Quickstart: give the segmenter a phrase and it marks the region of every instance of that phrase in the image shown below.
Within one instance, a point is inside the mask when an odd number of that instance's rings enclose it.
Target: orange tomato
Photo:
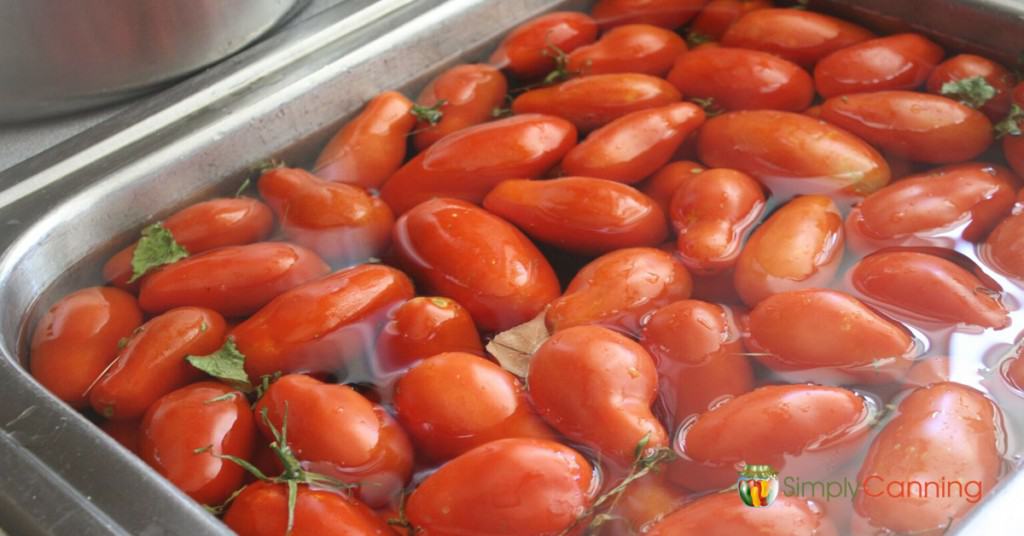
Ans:
[[[813,66],[817,61],[838,50],[874,38],[872,33],[860,26],[834,17],[809,11],[783,8],[754,10],[739,19],[722,36],[722,46],[752,49],[771,53],[806,67]]]
[[[811,77],[803,68],[791,62],[771,54],[754,50],[718,47],[695,50],[679,56],[667,78],[683,95],[692,98],[713,99],[713,105],[724,110],[770,109],[799,112],[809,107],[814,96],[814,89]]]
[[[416,132],[413,139],[416,150],[421,151],[432,145],[447,135],[471,126],[491,120],[495,109],[503,106],[507,90],[507,83],[500,71],[489,65],[474,64],[470,65],[458,65],[445,71],[427,85],[421,92],[417,100],[417,105],[426,108],[437,106],[443,101],[439,109],[442,114],[440,120],[433,124],[422,119],[417,123]]]
[[[520,78],[527,79],[542,77],[556,68],[555,56],[560,52],[567,54],[584,45],[592,43],[596,40],[598,31],[597,23],[590,17],[583,13],[562,11],[545,14],[526,22],[509,32],[491,56],[489,62],[496,67],[503,69]]]
[[[840,95],[888,90],[910,90],[920,87],[946,54],[941,47],[920,34],[904,33],[869,40],[840,49],[819,61],[814,70],[815,86],[819,94],[826,98]]]
[[[566,57],[566,68],[569,73],[586,75],[618,73],[640,73],[663,77],[671,68],[677,56],[686,51],[686,44],[682,37],[671,31],[647,24],[631,24],[615,27],[604,34],[596,43],[578,48]]]

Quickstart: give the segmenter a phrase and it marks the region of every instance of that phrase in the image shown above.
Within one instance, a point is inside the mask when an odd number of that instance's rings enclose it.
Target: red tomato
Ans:
[[[667,79],[684,95],[691,98],[713,99],[713,105],[725,110],[770,109],[799,112],[809,107],[814,96],[813,82],[809,74],[798,65],[768,53],[735,48],[703,48],[682,54],[676,61]]]
[[[189,355],[206,355],[214,352],[223,344],[226,333],[226,325],[222,316],[212,310],[194,307],[183,307],[171,310],[145,323],[133,334],[112,364],[97,381],[90,391],[90,403],[97,412],[109,419],[137,419],[159,398],[204,376],[202,372],[190,365],[185,359]]]
[[[380,94],[368,103],[364,110],[334,135],[321,152],[314,166],[314,172],[318,177],[331,181],[351,184],[367,188],[377,188],[401,166],[407,151],[406,138],[417,122],[411,112],[413,104],[408,98],[394,91],[387,91]]]
[[[462,352],[484,356],[484,350],[475,325],[467,310],[453,300],[443,297],[415,297],[395,309],[376,340],[375,364],[379,373],[388,374],[407,368],[421,359],[445,352]]]
[[[99,424],[99,428],[124,447],[136,455],[139,456],[139,448],[140,420],[105,420]]]
[[[665,471],[655,471],[631,483],[609,509],[608,513],[622,518],[621,521],[628,523],[632,531],[625,529],[621,532],[612,532],[612,534],[639,534],[638,528],[673,511],[688,499],[687,493],[681,490],[670,482]]]
[[[705,275],[717,273],[732,267],[740,253],[741,243],[765,209],[765,197],[760,184],[744,173],[730,169],[716,168],[697,174],[689,173],[678,187],[671,202],[670,216],[673,226],[678,233],[677,250],[684,265],[694,273]]]
[[[468,309],[477,325],[485,331],[501,331],[532,319],[559,295],[559,283],[551,266],[529,239],[507,222],[478,207],[453,199],[435,199],[423,203],[400,218],[396,224],[394,240],[398,257],[403,265],[429,292],[451,297]]]
[[[950,380],[952,369],[950,360],[948,356],[940,355],[917,360],[902,380],[902,385],[906,387],[912,387],[925,386]]]
[[[330,267],[315,253],[305,248],[286,243],[264,242],[254,244],[221,248],[187,258],[162,268],[146,277],[140,288],[139,304],[148,313],[161,313],[176,307],[187,306],[207,307],[229,317],[244,316],[253,313],[280,294],[329,273]]]
[[[1002,148],[1004,156],[1010,166],[1018,176],[1024,176],[1024,135],[1008,135],[1002,138]]]
[[[732,25],[743,16],[752,11],[774,7],[771,0],[711,0],[699,13],[690,26],[690,33],[713,40],[719,40]]]
[[[360,187],[322,180],[302,169],[277,168],[264,173],[259,181],[259,190],[264,199],[273,207],[282,223],[282,230],[290,241],[314,251],[326,260],[335,264],[348,265],[381,255],[388,245],[394,217],[390,209],[380,198],[372,196]]]
[[[90,387],[117,356],[121,339],[130,335],[142,322],[142,314],[133,296],[121,290],[107,287],[91,287],[71,293],[52,305],[36,326],[31,342],[29,368],[33,377],[53,395],[75,408],[87,407]]]
[[[587,76],[570,80],[554,86],[530,90],[518,96],[512,103],[512,111],[517,114],[540,113],[562,117],[573,123],[581,131],[589,132],[629,113],[679,102],[682,98],[674,86],[662,79],[648,75],[632,73],[618,73]]]
[[[525,388],[517,378],[494,363],[477,355],[458,352],[436,354],[422,361],[407,372],[396,384],[394,404],[398,418],[411,435],[421,453],[436,461],[444,461],[460,455],[474,448],[498,439],[517,437],[530,437],[542,439],[553,439],[553,433],[536,413],[528,400]]]
[[[754,10],[739,19],[723,35],[721,44],[727,47],[746,48],[772,53],[798,64],[808,67],[835,51],[873,38],[873,34],[860,26],[826,15],[809,11],[784,8]]]
[[[822,506],[816,502],[799,497],[780,496],[767,508],[754,508],[746,506],[732,490],[703,497],[677,510],[652,526],[645,534],[649,536],[732,536],[740,534],[748,536],[775,536],[785,534],[800,534],[818,536],[838,536],[838,531],[825,514]]]
[[[387,181],[381,191],[381,196],[397,214],[403,214],[421,202],[440,196],[455,198],[477,203],[498,183],[505,179],[539,177],[557,164],[576,143],[576,129],[569,123],[557,117],[533,114],[526,114],[469,127],[449,135],[422,152],[404,166]]]
[[[635,450],[639,442],[647,436],[650,449],[668,446],[668,434],[650,410],[656,397],[658,374],[653,360],[644,348],[627,337],[599,326],[576,326],[555,333],[538,348],[531,359],[527,380],[534,405],[545,420],[569,439],[595,450],[601,458],[618,464],[619,468],[628,468],[635,458]]]
[[[162,224],[172,235],[177,243],[193,255],[224,246],[242,245],[263,240],[271,233],[273,226],[273,214],[267,206],[257,200],[249,198],[220,198],[194,204],[168,217]],[[103,277],[113,285],[128,290],[136,287],[136,283],[129,284],[128,280],[132,277],[132,259],[135,248],[135,243],[114,255],[103,267]]]
[[[206,381],[192,384],[165,395],[152,405],[146,413],[141,426],[139,451],[141,458],[172,483],[199,503],[210,505],[221,504],[244,483],[246,473],[240,466],[220,456],[228,455],[247,460],[254,449],[255,434],[251,411],[244,395],[221,383]]]
[[[701,164],[691,161],[680,161],[670,163],[662,168],[645,182],[639,185],[640,191],[652,199],[662,210],[667,218],[670,214],[670,205],[676,190],[687,181],[690,176],[703,172],[705,168]]]
[[[414,145],[417,151],[422,151],[445,136],[462,129],[491,120],[495,109],[503,106],[507,90],[507,83],[500,71],[490,65],[474,64],[472,65],[458,65],[444,72],[428,84],[420,93],[417,104],[422,107],[431,108],[444,101],[439,109],[442,113],[440,120],[433,125],[422,119],[417,123]]]
[[[306,485],[299,485],[294,510],[294,525],[288,533],[288,489],[283,483],[257,482],[248,486],[233,500],[224,517],[225,524],[240,536],[279,536],[286,534],[293,536],[318,536],[341,533],[347,536],[389,536],[394,534],[386,522],[380,519],[365,504],[336,492],[311,488]]]
[[[731,310],[719,305],[693,300],[683,300],[658,309],[648,318],[639,341],[655,360],[659,375],[659,395],[670,412],[673,424],[677,425],[689,416],[707,411],[712,404],[728,396],[739,395],[754,389],[753,371],[743,352],[739,330]]]
[[[1013,73],[998,63],[983,57],[971,54],[958,54],[939,64],[933,71],[927,82],[927,91],[934,94],[943,94],[943,86],[950,82],[957,82],[978,77],[982,77],[997,93],[979,108],[984,113],[993,121],[998,121],[1004,118],[1010,110],[1012,92],[1017,79]],[[954,89],[947,96],[963,101],[970,101],[970,95]]]
[[[643,23],[673,29],[680,27],[694,17],[704,6],[708,0],[600,0],[592,7],[592,14],[599,22],[603,30],[626,24]]]
[[[941,47],[920,34],[906,33],[868,40],[839,50],[820,60],[814,68],[815,88],[825,98],[841,95],[888,90],[911,90],[920,87],[928,78],[935,66],[941,62],[945,54]]]
[[[843,256],[844,247],[843,222],[840,212],[833,201],[824,195],[799,196],[784,205],[756,229],[738,257],[734,278],[736,290],[747,305],[752,306],[774,294],[806,288],[827,287],[834,278]]]
[[[973,274],[956,264],[941,257],[910,251],[895,251],[875,254],[864,258],[851,269],[852,286],[869,299],[886,305],[902,313],[935,321],[951,323],[963,323],[999,329],[1008,326],[1010,321],[1006,309],[1000,301],[998,291],[989,288]]]
[[[346,269],[297,287],[282,294],[231,331],[238,348],[246,357],[245,368],[250,377],[255,380],[266,374],[303,371],[334,372],[350,361],[363,355],[371,348],[377,333],[391,308],[413,296],[413,285],[402,272],[383,265],[361,265]]]
[[[618,73],[640,73],[663,77],[671,68],[676,57],[687,50],[685,41],[676,33],[659,27],[646,24],[630,24],[613,28],[603,35],[596,43],[578,48],[568,55],[566,67],[570,73],[588,75]]]
[[[660,307],[689,297],[692,290],[692,280],[684,266],[670,254],[654,248],[628,248],[614,251],[596,259],[581,269],[573,279],[563,295],[552,303],[546,314],[546,322],[551,331],[557,331],[575,326],[597,324],[633,335],[640,334],[641,319],[648,313]]]
[[[406,508],[409,521],[426,535],[463,534],[493,534],[556,535],[573,524],[575,520],[591,503],[592,467],[582,456],[568,447],[552,441],[521,438],[494,441],[474,449],[445,464],[425,479],[409,497]]]
[[[704,123],[705,115],[702,109],[692,103],[677,103],[670,105],[633,112],[614,120],[590,134],[585,140],[569,151],[561,165],[566,174],[608,179],[630,184],[638,182],[666,165],[688,136]]]
[[[766,110],[730,112],[708,120],[700,131],[699,150],[700,160],[710,167],[725,167],[744,172],[756,178],[771,189],[784,192],[865,195],[886,185],[890,179],[890,167],[878,152],[859,138],[826,123],[800,114]],[[761,10],[748,16],[772,10]]]
[[[1018,213],[1010,216],[998,225],[987,238],[983,251],[986,259],[999,270],[1018,279],[1024,279],[1024,214]]]
[[[665,216],[655,202],[636,190],[620,183],[601,179],[581,177],[565,177],[546,181],[514,180],[501,182],[485,199],[483,204],[486,209],[518,226],[534,239],[573,252],[589,255],[595,255],[627,247],[654,246],[662,242],[667,236]]]
[[[1002,470],[1004,445],[999,424],[1003,419],[997,407],[981,393],[969,387],[953,383],[939,383],[915,391],[900,403],[896,417],[888,423],[872,444],[857,477],[861,487],[854,499],[855,510],[873,530],[892,531],[896,533],[942,533],[953,519],[963,518],[983,496],[994,488]],[[932,493],[925,498],[908,486],[912,481]],[[935,486],[943,490],[935,494]]]
[[[496,67],[505,69],[515,76],[526,79],[542,77],[556,68],[555,56],[559,52],[567,54],[582,46],[596,41],[598,30],[596,22],[586,14],[575,12],[553,12],[528,21],[509,32],[488,61]]]

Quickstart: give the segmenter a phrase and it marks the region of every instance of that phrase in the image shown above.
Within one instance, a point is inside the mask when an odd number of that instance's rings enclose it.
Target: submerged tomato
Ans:
[[[933,68],[941,62],[945,54],[941,47],[920,34],[906,33],[868,40],[839,50],[817,62],[814,72],[815,86],[819,94],[826,98],[840,95],[887,90],[911,90],[920,87],[928,78]]]
[[[779,8],[752,11],[736,21],[722,37],[722,44],[727,47],[746,48],[772,53],[806,67],[812,66],[819,60],[835,51],[875,37],[872,33],[862,27],[831,16],[804,10]]]
[[[969,88],[961,87],[963,81],[981,77],[996,91],[995,95],[981,105],[979,109],[993,121],[998,121],[1004,118],[1010,110],[1012,91],[1017,78],[1013,73],[1001,65],[986,58],[971,54],[960,54],[947,59],[936,67],[927,81],[927,91],[934,94],[945,94],[955,99],[976,104],[978,97],[972,94]],[[955,86],[944,91],[944,86],[949,82]]]
[[[1008,217],[997,226],[987,238],[984,251],[986,259],[990,261],[997,269],[1018,279],[1024,279],[1024,214],[1018,213]]]
[[[649,197],[660,207],[668,219],[670,213],[670,207],[673,197],[680,186],[688,181],[690,176],[700,173],[705,170],[704,166],[696,162],[685,160],[670,163],[662,168],[649,179],[638,185],[640,191]]]
[[[770,508],[752,508],[747,506],[731,491],[703,497],[677,510],[656,523],[645,533],[649,536],[732,536],[740,534],[751,536],[775,536],[784,534],[816,536],[835,536],[839,534],[832,521],[826,516],[822,505],[812,500],[781,495],[772,503]]]
[[[815,95],[811,76],[798,65],[768,53],[748,49],[719,48],[703,48],[682,54],[676,61],[667,79],[684,95],[689,98],[713,99],[713,106],[726,110],[772,109],[797,112],[807,109]]]
[[[773,8],[772,0],[711,0],[699,13],[690,26],[691,35],[695,35],[713,40],[719,40],[732,25],[744,15],[754,10]]]
[[[1013,387],[1024,392],[1024,358],[1019,354],[1010,360],[1005,369],[1005,375]]]
[[[240,536],[279,536],[286,534],[293,536],[320,536],[342,530],[346,536],[393,536],[392,529],[365,505],[356,500],[334,491],[315,489],[305,485],[299,485],[295,499],[293,528],[288,532],[289,509],[288,488],[284,483],[257,482],[247,486],[231,503],[224,517],[225,524]]]
[[[443,297],[421,297],[413,298],[395,309],[377,339],[374,363],[379,374],[390,374],[403,369],[422,359],[444,352],[464,352],[477,355],[484,355],[484,350],[476,327],[467,310],[453,300]]]
[[[501,68],[520,78],[529,79],[542,77],[556,68],[555,58],[558,51],[568,54],[581,46],[594,42],[597,37],[598,30],[597,23],[586,14],[575,12],[553,12],[528,21],[509,32],[488,61],[496,67]]]
[[[581,47],[569,54],[566,60],[566,68],[570,73],[586,75],[617,73],[640,73],[663,77],[671,68],[677,56],[686,51],[686,44],[682,37],[671,31],[647,24],[631,24],[613,28],[604,34],[596,43]]]
[[[495,109],[503,106],[507,90],[507,83],[500,71],[490,65],[476,64],[467,65],[463,64],[448,69],[428,84],[421,92],[417,100],[417,105],[426,108],[438,106],[442,116],[434,125],[422,119],[417,123],[414,145],[417,150],[421,151],[432,145],[445,136],[462,129],[491,120]]]
[[[671,29],[675,29],[683,25],[696,15],[704,6],[708,0],[599,0],[592,9],[592,13],[604,30],[625,24],[644,23]]]

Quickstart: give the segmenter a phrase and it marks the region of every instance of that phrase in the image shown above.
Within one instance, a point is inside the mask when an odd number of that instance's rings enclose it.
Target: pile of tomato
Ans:
[[[35,328],[29,359],[32,376],[242,535],[548,535],[579,534],[732,535],[939,534],[980,502],[949,492],[928,497],[862,492],[838,499],[783,493],[765,507],[746,506],[735,493],[737,471],[751,464],[803,481],[976,483],[985,495],[1012,470],[1024,375],[1024,359],[1014,359],[1024,297],[1023,88],[1010,68],[974,54],[951,54],[922,34],[882,35],[832,16],[760,0],[598,0],[591,13],[555,12],[527,21],[509,33],[486,63],[456,65],[437,76],[414,101],[396,92],[382,92],[332,138],[309,169],[276,165],[261,171],[255,193],[202,201],[142,230],[141,238],[103,266],[106,285],[78,290],[55,303]]]

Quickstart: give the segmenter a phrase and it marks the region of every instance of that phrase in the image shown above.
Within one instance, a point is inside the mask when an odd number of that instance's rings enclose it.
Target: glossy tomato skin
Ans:
[[[468,311],[452,299],[441,297],[420,297],[413,298],[394,309],[377,339],[374,362],[380,374],[391,374],[406,368],[425,358],[444,352],[461,352],[484,356],[484,350],[476,327]]]
[[[231,332],[239,349],[246,357],[245,368],[251,379],[258,380],[260,376],[277,372],[333,372],[370,350],[377,333],[390,309],[413,296],[413,284],[401,271],[382,265],[359,265],[304,284],[280,295],[248,319],[237,325]]]
[[[528,438],[515,438],[494,441],[474,449],[447,463],[424,480],[409,497],[406,507],[407,518],[426,535],[471,534],[511,534],[556,535],[571,525],[577,516],[591,504],[592,467],[582,456],[568,447],[552,441]]]
[[[1005,371],[1005,377],[1013,387],[1021,391],[1024,391],[1024,359],[1018,353],[1018,356],[1010,359]]]
[[[483,206],[491,212],[510,221],[536,240],[554,245],[567,251],[589,255],[597,255],[625,247],[654,246],[662,242],[668,234],[664,214],[654,201],[631,187],[614,181],[585,177],[564,177],[545,181],[513,180],[501,182],[484,200]]]
[[[273,213],[266,205],[252,198],[239,197],[235,198],[219,198],[194,204],[168,217],[162,224],[180,245],[193,255],[224,246],[242,245],[263,240],[271,234],[274,221]],[[103,267],[103,277],[115,286],[128,290],[135,289],[138,283],[129,284],[128,280],[133,276],[131,262],[135,248],[134,244],[114,255]]]
[[[599,0],[592,9],[592,14],[598,21],[603,30],[627,24],[649,24],[670,29],[675,29],[683,25],[695,16],[706,4],[708,0]]]
[[[193,306],[210,308],[228,317],[238,317],[253,313],[280,294],[329,273],[329,267],[316,253],[303,247],[281,242],[263,242],[241,246],[229,246],[187,258],[162,268],[146,277],[140,288],[139,305],[148,313],[161,313],[176,307]]]
[[[998,291],[988,288],[978,277],[953,262],[937,256],[911,251],[880,252],[864,258],[851,268],[852,286],[865,297],[888,306],[898,311],[933,321],[949,323],[962,323],[998,329],[1006,327],[1009,323],[1007,311],[998,298]]]
[[[835,536],[839,534],[833,523],[826,515],[821,505],[800,497],[779,496],[770,508],[751,508],[742,503],[734,492],[728,491],[703,497],[677,510],[652,526],[646,534],[653,536],[729,536],[740,534],[755,536],[772,536],[784,534],[798,534],[816,536]]]
[[[863,138],[877,147],[897,156],[920,162],[938,164],[968,161],[985,151],[993,141],[992,124],[985,115],[951,99],[931,94],[905,91],[882,91],[878,92],[847,95],[826,100],[821,109],[821,118]]]
[[[221,504],[244,483],[246,473],[240,466],[219,456],[229,455],[248,460],[253,450],[255,439],[255,430],[247,400],[244,395],[219,382],[205,381],[192,384],[167,394],[151,406],[143,419],[140,435],[140,456],[163,476],[199,503],[210,505]]]
[[[710,0],[694,20],[690,27],[691,32],[718,41],[732,25],[744,15],[754,10],[773,8],[772,0]]]
[[[290,241],[314,251],[327,261],[339,265],[348,265],[381,255],[389,244],[394,217],[389,207],[379,198],[371,195],[360,187],[322,180],[301,169],[276,168],[264,174],[259,181],[260,194],[274,207],[281,222],[284,234]]]
[[[1024,214],[1017,213],[1008,217],[997,226],[987,238],[983,250],[986,259],[999,270],[1018,279],[1024,279]]]
[[[640,342],[655,360],[659,379],[659,395],[671,414],[673,427],[681,423],[686,417],[707,411],[712,403],[729,396],[736,396],[752,390],[754,386],[753,371],[744,353],[739,329],[733,311],[719,305],[695,300],[682,300],[658,309],[649,318],[643,327]]]
[[[809,107],[814,96],[813,82],[809,74],[798,65],[769,53],[745,49],[716,47],[694,50],[678,56],[667,79],[684,95],[690,98],[713,99],[714,105],[725,110],[740,110],[769,109],[799,112]]]
[[[491,56],[489,62],[496,67],[506,70],[515,76],[527,80],[542,77],[555,69],[556,65],[553,52],[549,47],[554,47],[567,54],[584,45],[592,43],[597,39],[598,28],[596,22],[588,15],[577,12],[553,12],[533,19],[515,28],[509,33]]]
[[[971,54],[958,54],[939,64],[932,72],[927,82],[926,88],[929,93],[941,94],[943,85],[948,82],[955,82],[976,77],[983,77],[988,84],[996,90],[996,95],[979,109],[995,122],[1004,118],[1010,110],[1013,89],[1016,82],[1016,76],[1010,71],[1001,65],[989,59]]]
[[[71,293],[52,305],[39,322],[31,339],[29,370],[33,377],[56,397],[76,408],[88,406],[88,392],[91,386],[117,356],[121,339],[130,335],[142,322],[142,314],[134,297],[122,290],[106,287],[90,287]]]
[[[873,34],[860,26],[826,15],[809,11],[784,8],[775,8],[751,11],[733,24],[722,37],[722,44],[727,47],[754,49],[774,54],[805,67],[813,66],[817,61],[838,50],[874,38]]]
[[[421,119],[416,126],[416,133],[413,139],[416,150],[422,151],[445,136],[454,132],[492,119],[494,110],[503,106],[507,90],[507,81],[499,70],[489,65],[477,64],[456,66],[444,72],[432,81],[421,91],[416,104],[427,108],[436,106],[438,102],[444,101],[440,108],[443,115],[434,126]]]
[[[884,158],[872,147],[857,137],[826,123],[804,115],[779,111],[759,110],[731,112],[709,119],[701,130],[698,145],[700,160],[710,167],[726,167],[747,173],[760,181],[771,189],[783,192],[865,195],[887,185],[890,179],[890,169]]]
[[[560,118],[548,115],[524,114],[465,128],[447,136],[416,156],[391,177],[381,190],[381,196],[396,214],[403,214],[421,202],[440,196],[455,198],[477,203],[498,183],[505,179],[539,177],[557,164],[576,143],[577,133],[572,124]]]
[[[531,361],[527,380],[533,402],[541,416],[556,429],[570,439],[594,449],[602,458],[617,464],[619,468],[628,468],[634,459],[636,445],[647,435],[650,449],[668,446],[667,433],[650,409],[656,397],[658,377],[654,361],[644,348],[627,337],[599,326],[578,326],[559,331],[546,340],[536,351]]]
[[[702,109],[692,103],[678,103],[634,112],[614,120],[591,133],[585,140],[569,151],[561,165],[566,174],[607,179],[630,184],[638,182],[655,172],[668,163],[687,137],[704,123],[705,115]]]
[[[695,274],[706,275],[716,274],[733,267],[740,253],[741,245],[746,236],[765,209],[765,196],[761,186],[747,174],[732,169],[716,168],[697,174],[687,172],[677,188],[670,205],[670,218],[677,235],[677,251],[684,265]]]
[[[335,491],[314,489],[300,484],[296,498],[293,527],[289,535],[294,536],[319,536],[343,530],[346,536],[390,536],[394,534],[389,526],[364,504]],[[240,536],[280,536],[288,531],[288,489],[283,483],[257,482],[250,485],[232,501],[224,517],[225,524]]]
[[[553,332],[576,326],[596,324],[632,335],[640,334],[642,317],[661,306],[689,297],[692,291],[692,279],[683,264],[671,254],[654,248],[626,248],[603,255],[582,268],[573,279],[562,296],[551,303],[546,315],[547,326]]]
[[[686,51],[686,42],[676,33],[650,24],[631,24],[616,27],[605,33],[596,43],[578,48],[568,55],[566,67],[569,72],[585,75],[619,73],[640,73],[663,77],[671,68],[676,57]]]
[[[429,357],[417,364],[398,380],[395,390],[394,404],[399,420],[409,432],[414,440],[418,450],[432,460],[442,462],[451,459],[476,447],[498,439],[520,437],[554,439],[554,435],[530,404],[525,387],[516,377],[491,361],[477,355],[458,352],[448,352]]]
[[[407,152],[407,137],[416,123],[416,118],[410,114],[413,104],[409,99],[397,92],[387,90],[370,101],[364,110],[334,135],[321,152],[314,165],[314,172],[318,177],[330,181],[350,184],[369,189],[377,188],[401,166]]]
[[[471,314],[477,326],[486,331],[502,331],[533,318],[558,296],[559,284],[550,264],[528,238],[506,221],[482,209],[459,200],[439,198],[422,203],[400,218],[395,227],[394,241],[398,258],[407,271],[422,284],[425,291],[451,297],[465,307]]]
[[[638,185],[640,191],[649,197],[660,207],[668,219],[670,215],[671,202],[676,191],[683,184],[688,181],[690,176],[703,172],[706,168],[699,163],[688,160],[670,162],[647,180]]]
[[[942,60],[945,54],[941,47],[920,34],[905,33],[868,40],[836,51],[818,62],[814,70],[815,86],[819,94],[826,98],[842,95],[887,90],[913,90],[924,84],[933,70]]]
[[[959,519],[972,509],[982,493],[988,493],[994,488],[1002,469],[1002,416],[998,408],[980,392],[961,384],[953,383],[939,383],[918,389],[900,403],[896,417],[890,421],[872,443],[858,475],[863,488],[854,499],[855,510],[873,530],[888,529],[898,533],[941,533],[951,519]],[[931,483],[958,481],[962,483],[975,482],[978,487],[974,501],[969,497],[970,487],[963,496],[953,489],[952,493],[930,496],[925,500],[914,494],[888,494],[885,488],[893,482],[917,481]]]
[[[223,344],[226,334],[226,324],[222,316],[213,310],[195,307],[184,307],[171,310],[146,322],[132,335],[111,366],[99,379],[90,391],[90,403],[97,412],[109,419],[138,419],[161,396],[203,377],[203,373],[189,364],[185,359],[189,355],[203,356],[212,353]]]
[[[682,97],[676,88],[663,79],[648,75],[633,73],[619,73],[588,76],[572,79],[558,85],[530,90],[516,97],[512,104],[512,111],[516,114],[542,113],[561,117],[571,122],[582,132],[589,132],[629,113],[679,102]]]
[[[771,295],[781,292],[806,288],[827,287],[834,278],[842,259],[844,250],[843,220],[837,207],[830,197],[815,195],[796,197],[774,213],[754,231],[738,258],[734,277],[735,287],[746,305],[752,306]]]

